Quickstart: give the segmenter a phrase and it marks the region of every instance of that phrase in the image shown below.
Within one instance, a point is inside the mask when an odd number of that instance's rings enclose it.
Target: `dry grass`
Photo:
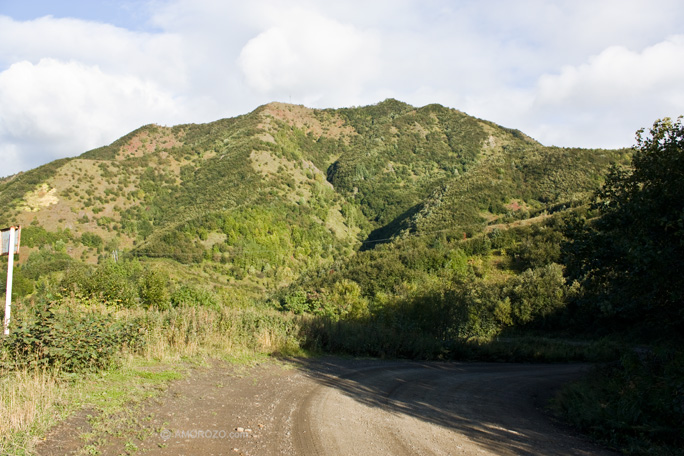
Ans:
[[[180,366],[180,361],[200,362],[216,358],[234,361],[245,362],[275,353],[300,354],[298,335],[299,327],[295,317],[269,309],[227,307],[217,310],[201,307],[186,307],[162,311],[132,309],[108,310],[118,319],[139,321],[144,332],[145,344],[137,353],[122,351],[120,364],[112,373],[123,372],[140,363]],[[102,395],[102,378],[89,379],[89,375],[66,377],[55,370],[38,370],[34,371],[0,371],[0,455],[30,455],[39,439],[66,414],[82,406],[91,405],[98,400],[88,392],[99,391],[93,395]],[[121,389],[115,384],[111,384],[110,389]],[[75,303],[74,308],[82,307],[83,303]],[[113,379],[118,375],[109,374]]]
[[[292,351],[298,349],[298,324],[293,316],[281,313],[271,309],[241,308],[223,308],[218,311],[203,307],[184,307],[164,311],[122,310],[117,313],[118,317],[128,319],[139,318],[145,329],[143,350],[135,355],[151,361],[170,362],[182,359],[226,358],[241,358],[252,356]]]
[[[41,370],[33,371],[2,372],[0,379],[0,431],[0,454],[6,455],[30,454],[36,439],[35,435],[41,435],[53,424],[58,413],[56,403],[60,396],[60,390],[61,384],[55,372]]]

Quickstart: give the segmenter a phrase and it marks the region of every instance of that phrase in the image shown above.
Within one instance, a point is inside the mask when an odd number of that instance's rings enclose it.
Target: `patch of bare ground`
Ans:
[[[95,410],[88,408],[83,408],[52,429],[37,446],[37,452],[42,456],[53,456],[76,455],[84,445],[82,437],[80,436],[93,430],[89,420],[92,416],[98,414]]]
[[[543,214],[538,216],[520,220],[518,220],[508,223],[504,223],[488,225],[485,229],[485,233],[489,233],[495,229],[503,230],[520,226],[525,226],[533,224],[538,223],[552,216],[548,214]]]
[[[55,204],[59,201],[56,194],[57,190],[56,188],[50,188],[46,183],[42,183],[36,190],[27,193],[24,197],[24,202],[18,209],[28,212],[36,212],[42,208],[51,206]]]
[[[585,371],[587,365],[563,365],[419,362],[323,358],[319,359],[297,359],[279,363],[271,362],[247,368],[218,364],[210,368],[193,370],[185,378],[173,382],[163,396],[146,404],[141,410],[142,417],[131,430],[127,442],[144,455],[415,455],[609,455],[614,454],[596,446],[552,419],[544,409],[545,402],[560,385]],[[122,438],[100,444],[100,455],[119,455],[122,451]],[[43,444],[40,455],[55,454]],[[62,448],[72,448],[68,442],[61,442]]]
[[[263,121],[259,124],[259,128],[268,131],[276,131],[278,127],[272,123],[274,119],[283,122],[292,127],[298,128],[307,134],[311,133],[316,138],[323,136],[336,139],[352,136],[356,134],[355,130],[352,127],[345,124],[344,120],[337,115],[332,113],[327,113],[316,115],[314,110],[305,106],[274,102],[264,106],[261,113]],[[268,141],[268,136],[263,138]]]
[[[145,130],[136,135],[125,145],[117,152],[117,159],[121,159],[131,157],[139,157],[152,152],[158,149],[169,149],[178,146],[182,144],[174,134],[171,128],[159,126],[155,126],[156,128],[152,132]]]

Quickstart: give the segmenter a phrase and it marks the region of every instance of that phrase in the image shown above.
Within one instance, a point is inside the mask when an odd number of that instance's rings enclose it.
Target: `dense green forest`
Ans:
[[[555,406],[574,425],[626,453],[643,454],[649,448],[663,455],[682,447],[684,355],[680,349],[684,332],[684,291],[681,278],[684,243],[684,129],[680,120],[658,120],[648,132],[639,131],[634,149],[610,150],[545,147],[522,133],[435,104],[416,108],[392,99],[372,106],[323,111],[272,102],[244,116],[203,125],[145,126],[107,146],[0,181],[0,200],[8,208],[1,223],[22,223],[22,250],[13,283],[17,307],[12,336],[2,341],[1,369],[54,366],[70,371],[102,369],[115,362],[119,352],[144,350],[147,335],[164,329],[178,337],[174,320],[182,312],[210,312],[208,331],[224,329],[227,308],[244,335],[269,330],[283,341],[277,350],[420,359],[538,361],[596,360],[610,364],[589,378],[562,391]],[[90,307],[113,309],[101,316],[82,310]]]

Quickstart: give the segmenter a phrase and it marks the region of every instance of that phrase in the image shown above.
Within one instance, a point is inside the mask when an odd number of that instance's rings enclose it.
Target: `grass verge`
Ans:
[[[123,345],[106,369],[88,369],[87,364],[76,366],[62,362],[58,343],[49,346],[43,341],[35,342],[31,333],[36,324],[35,314],[29,308],[17,313],[15,324],[22,343],[13,345],[4,340],[0,354],[0,437],[0,455],[32,455],[48,430],[78,410],[92,410],[88,418],[89,430],[82,437],[82,454],[98,454],[101,444],[111,438],[124,439],[124,454],[133,454],[136,450],[130,433],[144,428],[136,425],[138,409],[144,401],[163,392],[169,381],[180,378],[188,367],[205,363],[209,359],[220,359],[235,363],[251,363],[275,354],[302,355],[298,340],[298,325],[294,317],[268,308],[227,308],[182,307],[166,310],[112,309],[92,303],[54,302],[51,311],[60,317],[51,321],[55,328],[83,328],[84,315],[100,312],[116,323],[135,323],[140,337],[134,346]],[[86,334],[65,332],[63,336],[86,354],[99,351],[100,344],[88,339],[88,334],[99,337],[101,332],[94,331]],[[29,358],[33,361],[19,368],[17,357]],[[21,348],[21,352],[11,350],[17,346]],[[69,356],[69,350],[65,350],[64,356]]]

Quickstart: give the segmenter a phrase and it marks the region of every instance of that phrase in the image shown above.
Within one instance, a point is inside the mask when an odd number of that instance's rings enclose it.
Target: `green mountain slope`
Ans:
[[[223,286],[230,284],[257,292],[290,283],[304,272],[317,269],[396,236],[443,231],[472,236],[494,224],[532,216],[580,200],[598,187],[610,163],[627,160],[629,151],[546,148],[522,133],[435,104],[418,108],[391,99],[370,107],[318,110],[279,103],[265,105],[248,114],[203,125],[182,125],[171,128],[147,125],[106,146],[71,159],[60,160],[0,182],[0,202],[8,209],[2,216],[2,223],[21,223],[25,228],[25,254],[49,248],[90,264],[115,253],[165,263],[172,274]]]

